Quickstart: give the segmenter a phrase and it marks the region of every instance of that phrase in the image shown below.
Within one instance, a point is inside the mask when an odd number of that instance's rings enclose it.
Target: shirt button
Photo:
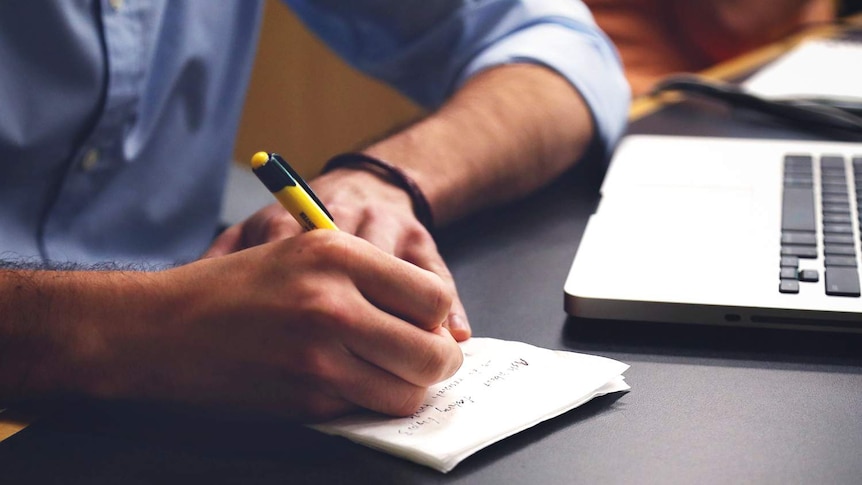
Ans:
[[[95,168],[99,160],[100,154],[98,149],[92,148],[86,152],[81,162],[80,166],[82,171],[88,172]]]
[[[124,2],[124,0],[109,0],[109,3],[114,10],[116,11],[120,10],[123,6]]]

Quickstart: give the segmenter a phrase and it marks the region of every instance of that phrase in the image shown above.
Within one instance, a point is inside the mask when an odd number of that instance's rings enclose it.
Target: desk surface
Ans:
[[[595,205],[601,174],[586,163],[525,203],[503,208],[457,225],[441,234],[440,246],[454,273],[476,334],[528,342],[536,345],[604,355],[632,364],[626,375],[632,392],[603,397],[479,452],[446,475],[304,428],[278,422],[245,423],[178,415],[141,406],[77,409],[42,419],[0,445],[0,475],[2,483],[364,483],[692,483],[858,483],[862,466],[862,337],[856,336],[614,322],[575,321],[563,313],[562,285],[591,208]],[[680,105],[650,116],[632,125],[632,132],[671,131],[691,133],[753,134],[798,136],[775,127],[765,127],[729,113]]]

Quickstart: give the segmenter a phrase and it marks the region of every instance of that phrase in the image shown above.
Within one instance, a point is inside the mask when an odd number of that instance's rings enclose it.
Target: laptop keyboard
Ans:
[[[825,294],[838,297],[860,297],[859,258],[858,245],[862,223],[862,214],[859,210],[862,205],[862,155],[852,158],[848,177],[847,158],[837,155],[827,155],[791,154],[784,157],[784,187],[783,192],[780,272],[779,292],[784,293],[799,293],[801,284],[820,282],[820,271],[816,269],[800,269],[800,260],[817,260],[823,262],[819,266],[823,272]],[[821,221],[818,235],[818,213]],[[814,170],[816,163],[820,171]]]

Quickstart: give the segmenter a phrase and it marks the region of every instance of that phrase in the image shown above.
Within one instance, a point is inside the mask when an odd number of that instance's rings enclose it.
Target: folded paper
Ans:
[[[328,434],[339,435],[362,444],[447,473],[465,458],[497,441],[568,411],[600,395],[630,389],[621,376],[629,365],[607,358],[564,351],[544,349],[524,343],[487,338],[473,338],[461,344],[465,362],[454,376],[430,388],[424,402],[416,413],[407,417],[397,418],[371,413],[353,415],[310,427]]]

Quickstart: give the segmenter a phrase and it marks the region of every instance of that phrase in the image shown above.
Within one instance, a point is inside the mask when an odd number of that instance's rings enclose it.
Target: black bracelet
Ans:
[[[434,227],[433,217],[429,202],[415,181],[402,169],[382,160],[362,153],[354,152],[337,155],[325,163],[321,173],[326,173],[339,168],[352,168],[368,170],[369,169],[405,191],[412,201],[414,213],[419,221],[431,232]]]

